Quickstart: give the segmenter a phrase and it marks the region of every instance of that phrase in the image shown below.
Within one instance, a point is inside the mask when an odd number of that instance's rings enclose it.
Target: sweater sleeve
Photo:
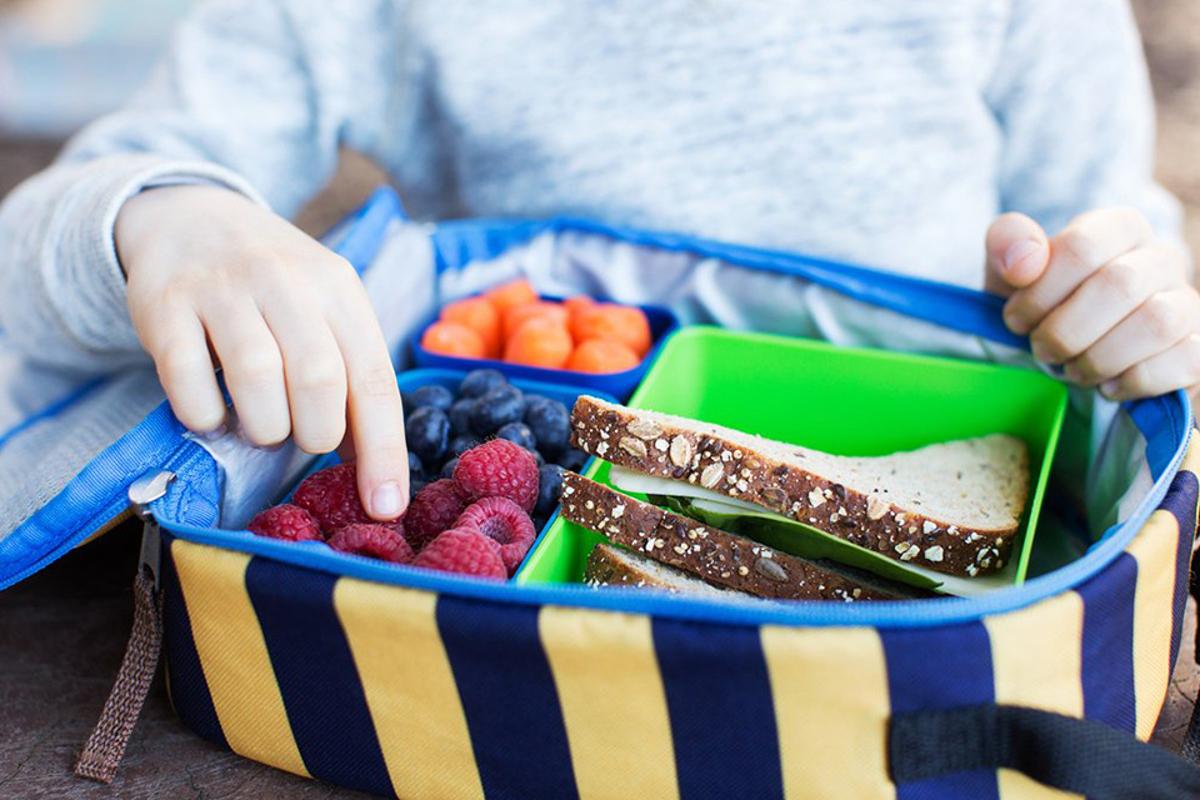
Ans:
[[[1011,0],[1011,15],[1006,39],[985,96],[997,119],[1003,139],[999,167],[1001,208],[1031,215],[1053,235],[1079,213],[1101,207],[1123,205],[1141,209],[1161,236],[1181,240],[1181,210],[1178,201],[1153,178],[1155,137],[1154,106],[1138,30],[1127,0]]]
[[[366,70],[379,68],[368,56],[379,55],[392,28],[377,18],[393,4],[374,2],[330,5],[316,0],[209,0],[180,27],[164,60],[126,107],[88,126],[69,142],[55,164],[18,187],[0,207],[0,324],[11,343],[34,360],[86,372],[105,372],[147,360],[135,336],[125,299],[125,285],[114,242],[113,225],[123,203],[135,193],[159,185],[202,182],[225,186],[289,216],[325,183],[336,166],[339,146],[351,132],[368,139],[377,124],[370,109],[385,107],[378,97],[379,74],[365,88]],[[315,38],[310,22],[319,9],[325,11]]]

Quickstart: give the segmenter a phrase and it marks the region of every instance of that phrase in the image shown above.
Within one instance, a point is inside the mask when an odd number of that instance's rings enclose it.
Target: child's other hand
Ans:
[[[1049,364],[1063,364],[1067,378],[1083,385],[1099,385],[1102,392],[1113,400],[1146,397],[1200,384],[1200,296],[1190,283],[1187,256],[1173,244],[1157,238],[1141,213],[1124,207],[1088,212],[1076,218],[1059,234],[1051,239],[1035,221],[1018,213],[1003,214],[991,226],[987,235],[987,289],[1010,296],[1004,308],[1004,321],[1014,333],[1030,335],[1034,357]]]
[[[174,412],[186,427],[200,433],[220,428],[227,412],[213,369],[221,366],[244,435],[256,445],[275,446],[291,434],[299,447],[312,454],[333,451],[344,440],[348,418],[358,463],[359,493],[372,517],[386,521],[402,513],[408,500],[408,466],[401,399],[385,342],[369,300],[353,267],[281,218],[231,191],[209,186],[178,186],[149,190],[129,200],[118,215],[116,242],[126,274],[128,304],[139,339],[152,357]]]

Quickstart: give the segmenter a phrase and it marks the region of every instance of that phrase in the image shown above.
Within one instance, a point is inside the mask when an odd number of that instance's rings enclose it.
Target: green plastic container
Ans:
[[[1038,517],[1067,404],[1066,386],[1039,372],[970,361],[834,346],[824,342],[691,326],[672,337],[628,405],[690,417],[792,443],[845,455],[882,455],[944,441],[1001,432],[1023,438],[1029,447],[1034,483],[1025,516],[1014,579],[1019,585],[1025,578]],[[601,536],[559,518],[551,524],[516,577],[518,583],[561,583],[581,581],[587,556]],[[585,474],[607,484],[609,465],[596,459]]]

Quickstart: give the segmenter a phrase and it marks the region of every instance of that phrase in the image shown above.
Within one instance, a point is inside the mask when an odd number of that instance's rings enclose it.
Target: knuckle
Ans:
[[[372,437],[369,453],[369,458],[377,464],[399,464],[407,460],[407,449],[404,437],[402,432],[380,434]]]
[[[160,348],[155,356],[156,367],[161,381],[164,385],[173,385],[194,380],[196,376],[213,370],[213,366],[206,354],[194,353],[189,349],[175,347],[170,342]]]
[[[1036,329],[1031,336],[1031,342],[1038,351],[1042,354],[1059,360],[1067,358],[1074,354],[1075,349],[1064,332],[1058,327],[1043,325]]]
[[[289,433],[287,429],[280,430],[275,427],[271,428],[252,432],[244,429],[244,435],[251,443],[259,447],[268,448],[276,447],[282,444],[287,440]]]
[[[317,431],[307,426],[298,426],[293,435],[296,445],[304,452],[315,455],[331,452],[340,445],[344,437],[344,424],[333,424]]]
[[[1096,276],[1107,291],[1121,297],[1129,297],[1138,295],[1142,291],[1143,281],[1143,271],[1127,259],[1117,259],[1104,267]]]
[[[390,367],[372,367],[364,371],[362,375],[355,380],[354,387],[355,392],[362,396],[372,400],[386,400],[399,397],[399,390],[395,375],[391,370]]]
[[[1146,300],[1145,304],[1144,323],[1149,333],[1158,341],[1174,340],[1182,329],[1185,321],[1177,305],[1168,293],[1157,293]]]
[[[1090,382],[1097,380],[1102,377],[1100,371],[1096,362],[1090,351],[1086,351],[1070,362],[1070,366],[1073,372],[1083,381]]]
[[[241,347],[233,352],[225,365],[226,369],[240,381],[253,384],[267,383],[278,378],[282,367],[280,355],[271,348],[263,346]]]
[[[1084,225],[1077,221],[1073,223],[1055,239],[1055,247],[1056,255],[1084,265],[1090,264],[1093,260],[1092,255],[1094,248],[1091,237],[1084,228]]]
[[[333,359],[327,358],[304,358],[297,367],[291,369],[293,386],[297,391],[312,392],[332,392],[345,386],[345,373],[340,363]]]

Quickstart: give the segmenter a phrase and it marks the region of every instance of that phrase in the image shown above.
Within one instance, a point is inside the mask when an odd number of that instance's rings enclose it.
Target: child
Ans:
[[[683,0],[548,3],[465,0],[210,0],[182,27],[163,66],[127,108],[95,123],[68,145],[58,164],[14,192],[0,212],[0,322],[30,356],[73,368],[110,369],[151,357],[178,418],[197,432],[219,427],[225,412],[212,367],[220,363],[246,437],[267,446],[292,435],[303,450],[322,453],[339,445],[348,425],[359,459],[360,492],[374,518],[393,519],[407,504],[407,472],[401,406],[384,341],[353,269],[285,221],[331,174],[340,146],[359,149],[388,170],[417,217],[573,214],[845,259],[1011,294],[1004,317],[1014,332],[1031,333],[1035,355],[1116,399],[1152,395],[1200,383],[1200,306],[1177,235],[1178,208],[1152,180],[1152,108],[1137,33],[1125,0],[998,0],[894,2]]]

